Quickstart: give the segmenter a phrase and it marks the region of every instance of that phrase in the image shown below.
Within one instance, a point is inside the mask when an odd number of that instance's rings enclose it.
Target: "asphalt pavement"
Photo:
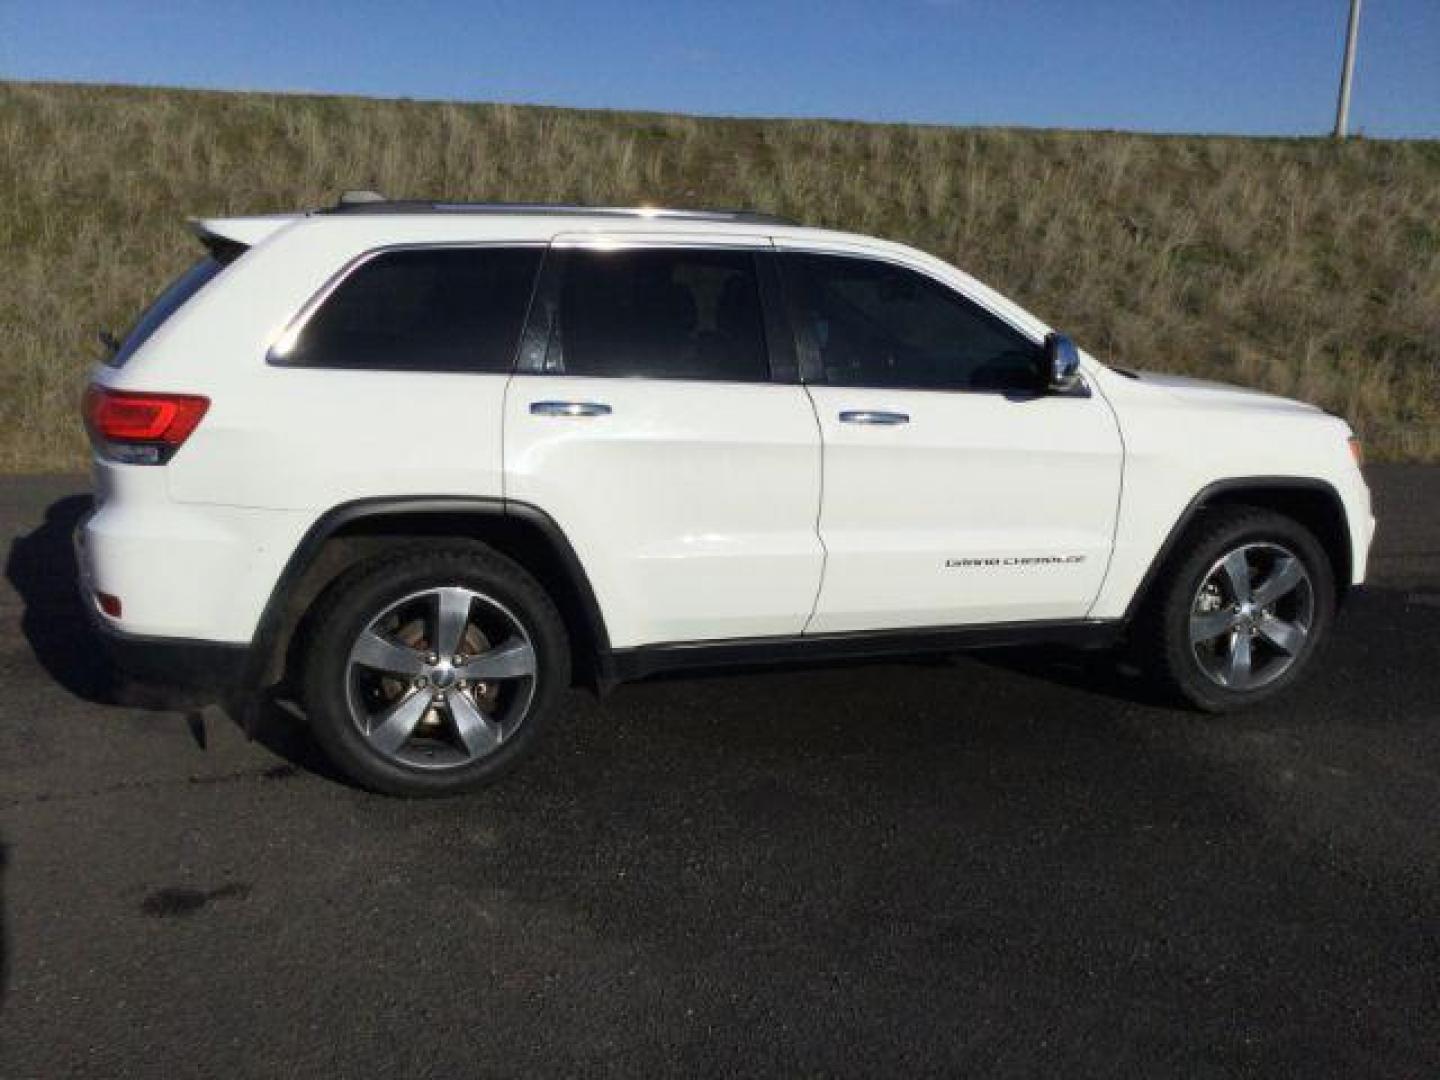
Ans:
[[[79,478],[0,478],[0,919],[0,1077],[684,1075],[1436,1076],[1440,1057],[1440,468],[1373,468],[1381,525],[1372,586],[1352,597],[1322,669],[1285,700],[1236,718],[1207,718],[1156,702],[1143,683],[1092,658],[1054,650],[659,680],[623,687],[602,701],[577,691],[540,756],[497,788],[460,800],[415,803],[371,796],[339,782],[283,712],[252,742],[215,706],[174,711],[126,693],[120,705],[74,596],[69,534],[85,503]]]

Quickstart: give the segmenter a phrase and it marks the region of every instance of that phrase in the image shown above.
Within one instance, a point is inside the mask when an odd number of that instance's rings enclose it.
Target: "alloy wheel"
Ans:
[[[1276,543],[1266,542],[1240,545],[1217,560],[1203,578],[1190,606],[1189,644],[1200,667],[1211,681],[1226,689],[1240,692],[1255,691],[1275,681],[1295,664],[1302,653],[1314,625],[1315,599],[1312,580],[1302,561],[1290,549]]]
[[[535,691],[539,663],[530,634],[511,610],[493,598],[463,586],[443,586],[412,593],[386,607],[367,623],[351,645],[346,666],[347,699],[352,720],[371,748],[387,758],[409,766],[434,769],[463,767],[497,752],[523,724]]]

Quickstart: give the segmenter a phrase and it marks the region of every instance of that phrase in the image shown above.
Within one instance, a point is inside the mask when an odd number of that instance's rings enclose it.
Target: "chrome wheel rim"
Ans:
[[[497,753],[523,725],[535,690],[538,667],[533,642],[522,621],[496,599],[465,587],[447,586],[415,592],[387,606],[368,622],[352,643],[346,666],[347,699],[352,720],[370,747],[385,758],[413,767],[439,769],[462,767]]]
[[[1315,609],[1313,583],[1303,563],[1292,551],[1276,543],[1250,543],[1234,549],[1219,558],[1202,579],[1190,607],[1189,632],[1190,647],[1201,669],[1212,682],[1228,690],[1240,692],[1255,691],[1271,683],[1291,668],[1302,654],[1312,629]]]

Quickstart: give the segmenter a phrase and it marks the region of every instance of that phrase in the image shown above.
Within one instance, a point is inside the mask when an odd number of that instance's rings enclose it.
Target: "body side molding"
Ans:
[[[798,663],[837,659],[862,659],[1042,643],[1064,644],[1084,648],[1104,648],[1117,642],[1124,627],[1120,620],[1054,620],[970,625],[672,643],[642,646],[613,651],[610,666],[616,681],[627,681],[669,670]]]

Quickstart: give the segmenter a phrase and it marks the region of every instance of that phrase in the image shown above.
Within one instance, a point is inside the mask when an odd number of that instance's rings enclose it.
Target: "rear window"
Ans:
[[[206,284],[221,272],[224,266],[214,258],[207,257],[196,263],[171,283],[142,314],[126,334],[118,350],[103,359],[111,367],[122,367],[129,359],[162,325]]]
[[[290,348],[272,357],[274,362],[288,366],[378,370],[507,373],[511,368],[542,249],[532,248],[436,248],[382,252],[359,265],[315,310]]]

